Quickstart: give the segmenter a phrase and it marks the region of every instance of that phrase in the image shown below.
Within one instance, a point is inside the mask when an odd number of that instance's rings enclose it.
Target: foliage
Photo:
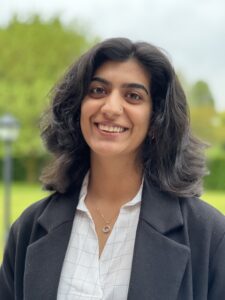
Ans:
[[[225,157],[216,157],[216,158],[208,160],[208,167],[210,171],[210,175],[205,177],[204,181],[204,185],[206,189],[221,190],[225,190],[225,181],[224,177],[225,173]]]
[[[204,107],[206,106],[214,108],[214,100],[212,94],[208,85],[205,81],[199,80],[192,86],[190,92],[190,96],[191,106],[194,107]]]
[[[21,125],[20,137],[15,145],[15,155],[34,158],[43,155],[44,151],[39,136],[39,131],[38,127],[40,115],[46,107],[48,103],[47,97],[50,90],[55,81],[61,76],[64,71],[85,49],[89,48],[93,41],[90,40],[83,34],[76,27],[72,29],[63,27],[58,18],[53,19],[43,23],[38,16],[34,16],[28,23],[23,23],[14,18],[7,28],[0,28],[0,54],[1,58],[0,73],[0,115],[7,113],[13,114],[19,121]],[[29,159],[25,163],[26,167],[29,168]]]
[[[218,112],[215,110],[214,101],[212,94],[209,87],[207,83],[203,81],[198,81],[188,88],[188,98],[190,106],[191,122],[191,126],[194,133],[196,135],[211,145],[211,146],[207,152],[208,163],[208,167],[210,171],[210,175],[204,178],[204,185],[206,189],[217,190],[215,189],[225,190],[225,121],[225,112]]]
[[[216,121],[215,124],[217,128],[217,134],[216,132],[218,138],[220,142],[221,148],[222,148],[224,152],[225,150],[225,112],[222,112],[218,114],[218,118],[214,121]]]
[[[191,125],[194,133],[199,137],[206,141],[215,146],[219,146],[217,145],[223,146],[223,147],[225,151],[225,122],[223,119],[223,113],[215,111],[212,107],[208,106],[205,106],[201,107],[191,107],[190,111],[191,113]]]
[[[201,107],[192,107],[190,108],[191,114],[191,125],[194,133],[199,137],[208,142],[213,143],[215,142],[215,129],[213,126],[213,119],[215,118],[216,114],[216,113],[212,107],[208,106],[205,106]]]
[[[213,97],[209,86],[206,82],[202,81],[198,81],[188,88],[187,95],[188,93],[188,99],[190,107],[191,119],[191,124],[193,132],[199,137],[215,146],[220,145],[225,145],[225,112],[222,113],[215,110],[215,102]]]
[[[36,157],[31,156],[27,156],[13,157],[12,162],[13,168],[13,172],[12,176],[14,181],[26,181],[27,179],[27,172],[31,173],[29,174],[34,174],[34,178],[33,179],[29,181],[37,182],[37,181],[40,176],[41,172],[43,168],[47,163],[49,159],[49,155],[44,155],[40,156],[34,156]],[[0,170],[3,170],[3,161],[0,157]],[[0,181],[3,180],[3,175],[1,171],[0,174]],[[28,168],[33,168],[30,170],[28,172]]]

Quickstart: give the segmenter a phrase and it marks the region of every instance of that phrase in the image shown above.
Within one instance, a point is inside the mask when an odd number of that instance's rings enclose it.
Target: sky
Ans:
[[[35,0],[0,0],[0,26],[6,25],[14,14],[25,20],[32,14],[37,13],[45,19],[58,15],[64,23],[68,24],[74,20],[78,20],[79,24],[87,28],[94,35],[98,35],[101,39],[121,36],[127,37],[135,41],[141,40],[149,42],[166,50],[176,70],[182,73],[188,82],[191,84],[198,80],[205,80],[209,85],[216,102],[216,109],[225,110],[225,0]]]

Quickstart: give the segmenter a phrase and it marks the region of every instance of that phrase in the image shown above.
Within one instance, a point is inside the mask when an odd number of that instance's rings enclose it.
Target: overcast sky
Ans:
[[[48,18],[56,14],[61,16],[62,21],[68,23],[73,19],[77,19],[88,27],[92,33],[104,38],[119,36],[129,37],[133,40],[142,40],[150,42],[165,49],[168,53],[174,64],[176,69],[182,72],[190,83],[200,79],[207,81],[215,98],[217,108],[221,110],[225,110],[225,0],[132,0],[29,0],[0,0],[0,24],[6,24],[13,14],[17,14],[22,18],[26,19],[31,13],[38,13],[44,18]]]

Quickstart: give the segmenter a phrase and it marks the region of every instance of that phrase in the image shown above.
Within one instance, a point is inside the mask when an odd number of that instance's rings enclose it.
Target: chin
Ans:
[[[132,160],[137,157],[137,152],[135,151],[126,151],[126,149],[122,149],[120,148],[107,145],[107,147],[102,147],[90,148],[92,149],[91,152],[93,157],[95,156],[99,158],[103,158],[116,159],[123,159],[124,161],[125,157],[127,159],[128,157]]]
[[[99,157],[104,157],[104,158],[106,157],[110,158],[117,157],[125,155],[123,154],[118,151],[112,151],[112,149],[97,149],[94,151],[92,151],[93,154],[98,156]]]
[[[118,147],[114,147],[111,145],[106,145],[102,146],[98,145],[97,147],[90,147],[91,149],[91,153],[98,156],[99,157],[115,157],[120,155],[124,155],[123,150],[124,149],[118,149]]]

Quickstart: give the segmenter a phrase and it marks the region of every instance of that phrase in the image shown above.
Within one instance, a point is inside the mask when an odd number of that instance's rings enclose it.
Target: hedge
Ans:
[[[225,190],[225,157],[216,157],[218,158],[209,159],[208,162],[208,168],[210,172],[209,176],[206,176],[204,179],[204,187],[205,189],[218,190]]]
[[[28,162],[27,164],[28,159],[31,159],[28,157],[22,157],[18,158],[13,158],[12,161],[13,172],[12,177],[14,181],[27,181],[29,176],[28,171]],[[35,181],[38,182],[38,179],[40,175],[41,171],[46,163],[47,157],[45,156],[43,157],[37,157],[32,161],[34,161],[33,168],[34,168],[32,176],[32,181],[35,182]],[[4,179],[3,178],[3,161],[4,160],[0,159],[0,171],[1,169],[0,176],[0,180]]]

